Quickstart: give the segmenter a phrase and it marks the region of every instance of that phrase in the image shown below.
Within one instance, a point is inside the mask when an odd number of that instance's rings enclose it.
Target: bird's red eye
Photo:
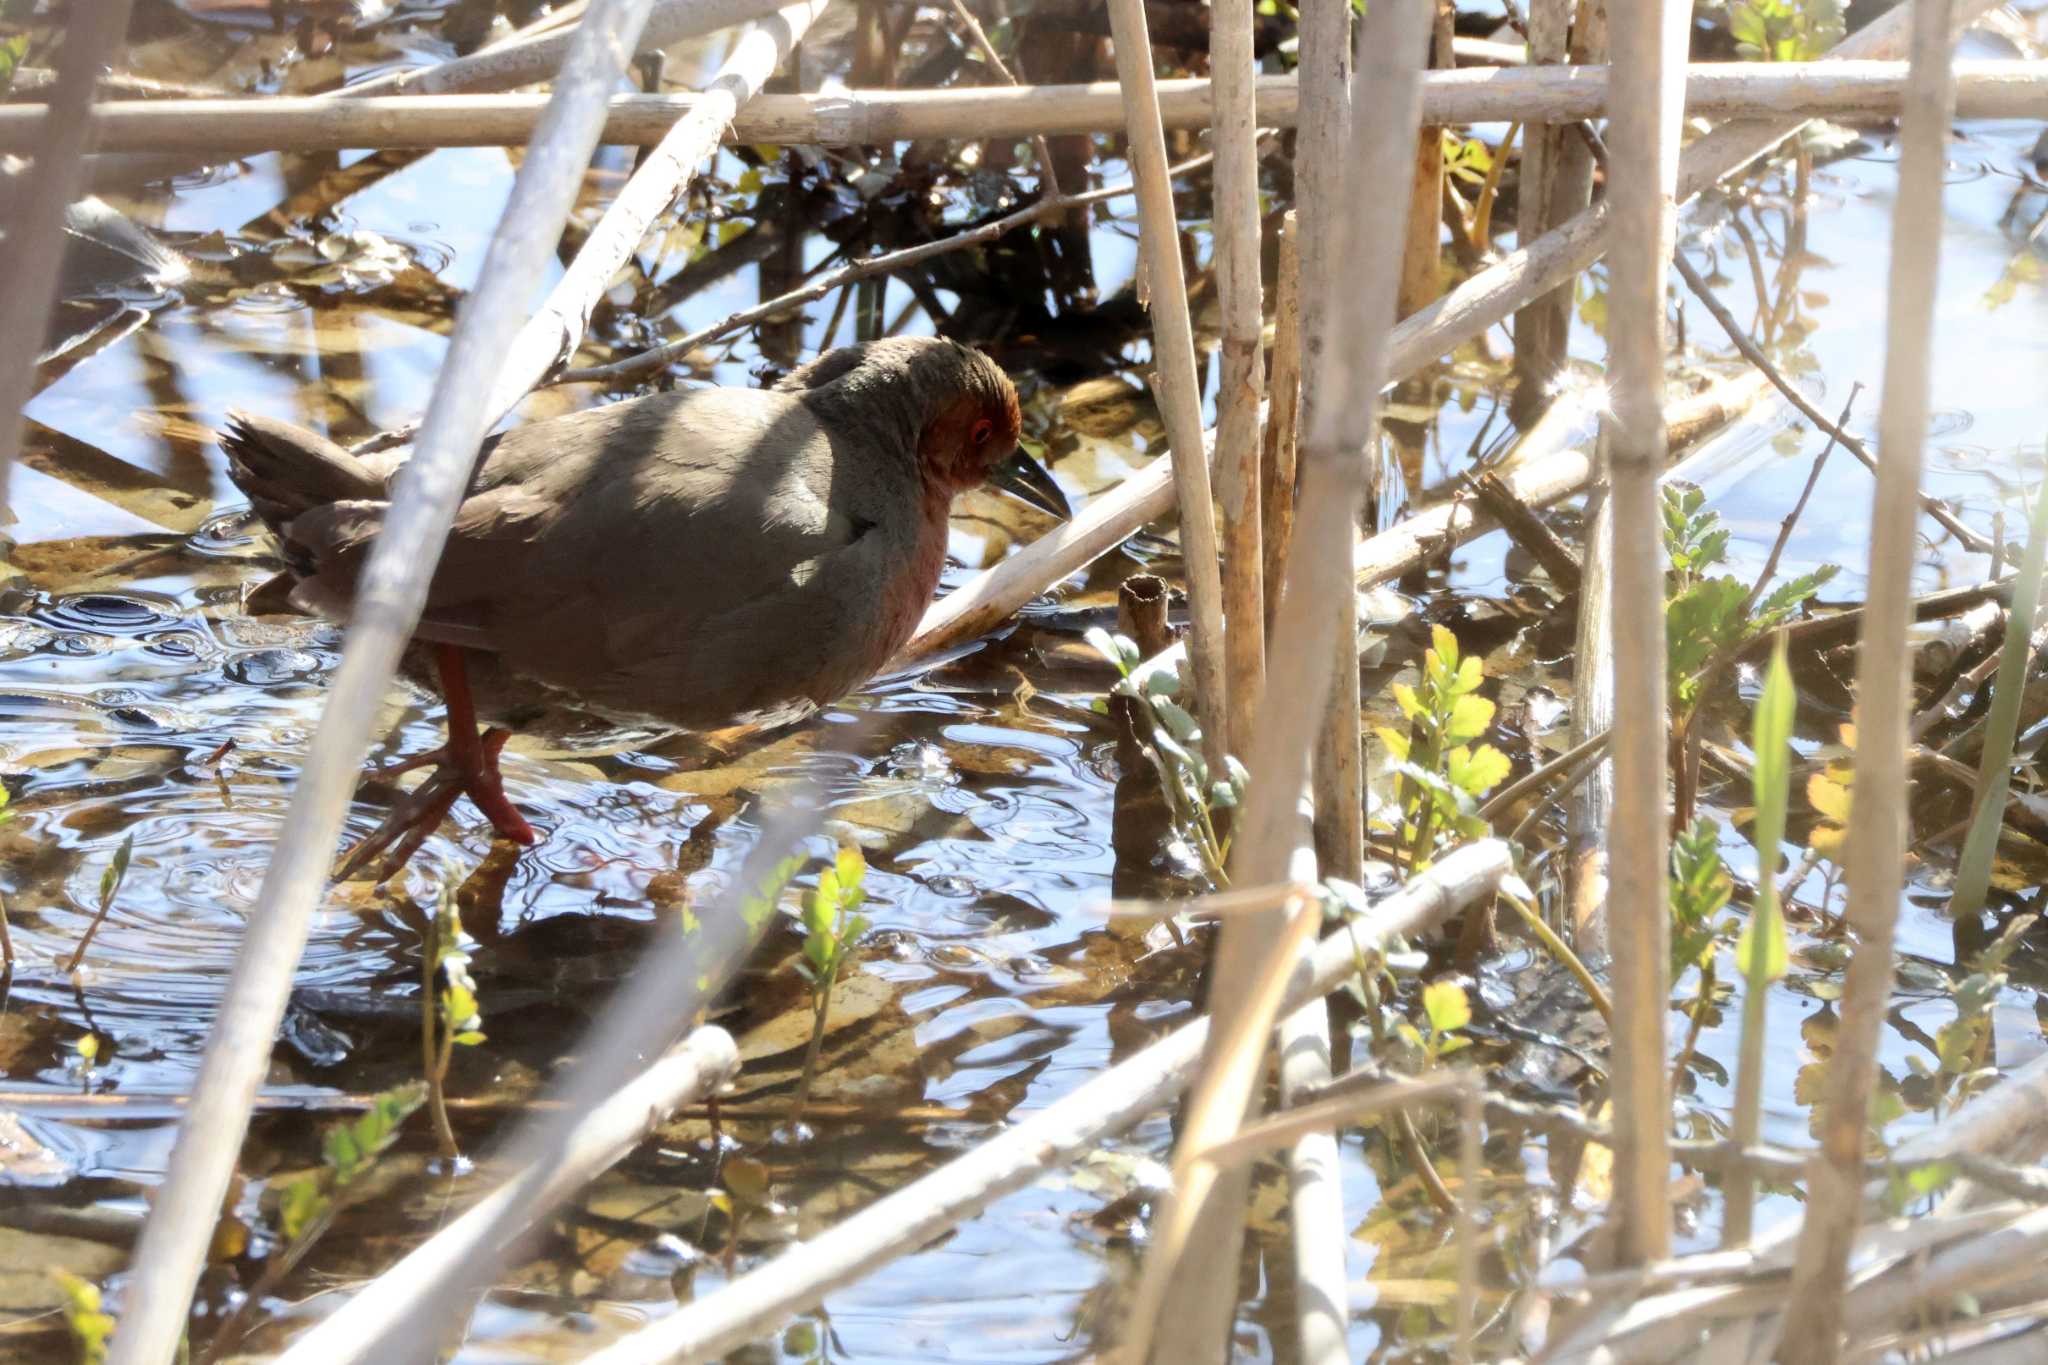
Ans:
[[[979,419],[970,430],[970,442],[977,447],[986,444],[993,434],[993,425],[988,419]]]

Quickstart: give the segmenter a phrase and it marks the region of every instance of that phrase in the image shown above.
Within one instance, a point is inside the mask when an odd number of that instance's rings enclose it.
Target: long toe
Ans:
[[[480,760],[475,771],[466,775],[465,789],[478,809],[488,818],[499,835],[521,845],[531,845],[537,841],[537,834],[505,793],[498,757],[512,733],[501,727],[493,727],[482,735]]]

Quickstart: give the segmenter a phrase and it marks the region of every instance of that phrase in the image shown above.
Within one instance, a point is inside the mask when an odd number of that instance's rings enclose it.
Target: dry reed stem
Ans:
[[[1297,212],[1301,240],[1295,285],[1299,306],[1294,311],[1299,352],[1296,362],[1305,376],[1325,374],[1322,348],[1328,343],[1329,289],[1319,286],[1302,293],[1302,281],[1335,281],[1342,273],[1333,263],[1339,216],[1348,202],[1341,169],[1347,162],[1351,124],[1351,13],[1348,4],[1309,5],[1301,12],[1299,66],[1301,121],[1297,141]],[[1323,611],[1332,678],[1311,763],[1316,847],[1325,875],[1357,880],[1363,856],[1362,773],[1359,724],[1356,595],[1338,593],[1329,599]],[[1314,429],[1320,395],[1313,385],[1299,383],[1296,410],[1290,417],[1295,481],[1299,482],[1299,434]],[[1365,471],[1368,504],[1377,488],[1378,458],[1360,451],[1369,461]],[[1281,579],[1273,580],[1268,614],[1277,613]]]
[[[465,1232],[462,1254],[437,1256],[406,1277],[391,1279],[377,1297],[347,1320],[348,1331],[322,1335],[296,1356],[305,1365],[341,1358],[376,1361],[412,1358],[414,1343],[439,1341],[450,1317],[467,1314],[518,1248],[518,1232],[548,1216],[576,1187],[554,1173],[574,1160],[584,1116],[612,1104],[645,1071],[648,1059],[693,1028],[725,989],[770,922],[788,874],[787,860],[817,834],[824,816],[817,777],[836,758],[859,751],[876,733],[872,716],[847,727],[830,753],[800,781],[787,800],[771,804],[759,838],[691,933],[663,936],[634,967],[574,1049],[577,1064],[557,1076],[527,1121],[500,1144],[493,1158],[515,1173],[487,1199]],[[331,1348],[337,1336],[346,1344],[344,1353]]]
[[[820,1303],[827,1294],[919,1249],[1004,1196],[1135,1124],[1179,1093],[1196,1070],[1211,1023],[1205,1018],[1184,1026],[904,1188],[886,1195],[822,1234],[790,1247],[764,1264],[590,1357],[587,1365],[678,1365],[713,1360],[772,1332],[790,1317]],[[1425,932],[1492,891],[1509,866],[1508,849],[1496,840],[1458,849],[1380,905],[1354,931],[1369,945],[1397,934],[1406,937]],[[1289,993],[1285,1007],[1296,1008],[1333,990],[1356,970],[1353,933],[1341,933],[1317,943],[1307,984]]]
[[[1300,386],[1301,347],[1300,232],[1297,211],[1289,210],[1282,217],[1279,236],[1270,391],[1262,437],[1261,492],[1264,618],[1268,635],[1278,606],[1295,516],[1296,436],[1301,397]]]
[[[1257,130],[1253,115],[1254,54],[1252,0],[1217,0],[1211,7],[1211,68],[1218,114],[1211,141],[1217,158],[1212,186],[1216,281],[1222,312],[1216,413],[1217,489],[1223,517],[1225,653],[1227,693],[1225,743],[1229,752],[1244,753],[1265,679],[1264,555],[1262,550],[1260,409],[1263,385],[1262,223],[1259,204]]]
[[[1888,287],[1886,358],[1880,417],[1880,459],[1871,517],[1871,561],[1858,664],[1857,802],[1851,818],[1847,858],[1848,919],[1859,940],[1845,977],[1840,1023],[1823,1081],[1819,1152],[1809,1165],[1807,1209],[1792,1292],[1802,1311],[1788,1316],[1785,1349],[1790,1359],[1823,1362],[1839,1359],[1847,1257],[1861,1214],[1862,1159],[1878,1048],[1893,983],[1893,934],[1902,889],[1907,787],[1906,729],[1912,698],[1906,645],[1922,459],[1929,404],[1931,349],[1944,211],[1943,182],[1952,106],[1950,0],[1916,0],[1912,8],[1912,84],[1901,128],[1901,154]]]
[[[20,447],[24,411],[34,389],[38,357],[57,295],[60,266],[67,246],[63,215],[84,184],[85,159],[95,126],[90,117],[100,70],[116,55],[125,36],[131,0],[104,0],[70,11],[52,108],[59,117],[39,127],[24,150],[35,158],[5,224],[9,280],[0,292],[0,411],[0,536],[14,519],[9,497],[10,468]]]
[[[1430,303],[1441,291],[1441,243],[1444,221],[1443,191],[1444,171],[1443,131],[1425,123],[1418,133],[1412,161],[1408,218],[1402,249],[1402,265],[1396,317],[1405,316]],[[1451,69],[1455,62],[1451,46],[1455,9],[1453,0],[1425,0],[1435,12],[1429,65],[1437,69]],[[1372,499],[1377,501],[1376,467]]]
[[[1429,11],[1407,6],[1373,6],[1360,25],[1352,76],[1349,145],[1332,211],[1336,230],[1326,269],[1343,262],[1345,288],[1334,277],[1304,276],[1304,298],[1326,294],[1326,345],[1307,347],[1306,393],[1317,395],[1301,457],[1302,492],[1294,553],[1273,637],[1274,658],[1296,664],[1297,688],[1270,687],[1260,709],[1249,759],[1254,784],[1242,809],[1231,858],[1234,878],[1256,882],[1284,876],[1309,752],[1330,685],[1328,642],[1317,638],[1322,604],[1352,591],[1347,559],[1366,485],[1360,454],[1373,437],[1378,396],[1385,379],[1406,200],[1406,164],[1419,118],[1419,78]],[[1176,1146],[1175,1189],[1139,1280],[1122,1354],[1132,1362],[1150,1359],[1155,1332],[1163,1360],[1209,1359],[1220,1349],[1235,1294],[1237,1251],[1243,1237],[1242,1182],[1222,1181],[1207,1217],[1188,1157],[1236,1129],[1251,1102],[1258,1069],[1241,1060],[1264,1055],[1271,1020],[1257,1011],[1259,984],[1269,978],[1282,925],[1272,914],[1233,918],[1222,926],[1213,963],[1211,998],[1217,1028]],[[1177,1240],[1199,1224],[1203,1268],[1218,1279],[1188,1276],[1177,1263]],[[1181,1292],[1174,1311],[1163,1315],[1170,1289]]]
[[[1431,560],[1501,526],[1488,512],[1473,499],[1452,498],[1434,504],[1380,533],[1360,540],[1352,553],[1357,587],[1366,588],[1394,581]],[[1749,373],[1727,379],[1700,393],[1673,400],[1664,412],[1672,452],[1703,440],[1750,409],[1770,388],[1763,375]],[[1503,467],[1502,481],[1511,495],[1532,508],[1545,507],[1590,490],[1596,462],[1587,451],[1567,446]],[[1185,653],[1177,644],[1161,654],[1146,659],[1134,673],[1177,669]],[[1605,733],[1595,733],[1604,747]]]
[[[1622,1262],[1643,1263],[1669,1255],[1670,1238],[1666,1028],[1668,1009],[1667,811],[1664,567],[1658,485],[1665,468],[1666,436],[1661,418],[1666,384],[1665,287],[1673,245],[1682,66],[1691,12],[1681,5],[1620,4],[1611,13],[1616,113],[1609,125],[1615,142],[1608,191],[1615,227],[1609,262],[1609,378],[1614,401],[1608,455],[1614,567],[1610,582],[1614,645],[1613,810],[1609,841],[1611,981],[1617,1025],[1611,1035],[1610,1078],[1619,1134],[1610,1220],[1617,1224]]]
[[[497,93],[357,97],[354,88],[328,96],[123,100],[96,105],[91,126],[101,151],[178,153],[215,158],[264,152],[521,145],[531,134],[545,95]],[[911,140],[974,140],[1116,131],[1121,101],[1114,83],[909,91],[864,90],[762,96],[736,120],[727,141],[748,144],[884,145]],[[1690,68],[1688,113],[1738,122],[1744,142],[1777,120],[1879,118],[1896,115],[1903,98],[1904,67],[1891,61],[1829,60],[1814,63],[1706,64]],[[1465,69],[1427,75],[1425,119],[1434,127],[1548,118],[1565,123],[1606,115],[1610,99],[1605,66],[1587,68]],[[2048,77],[2036,61],[1970,61],[1959,66],[1958,115],[1986,119],[2039,119]],[[602,140],[606,145],[651,146],[701,101],[699,95],[616,95]],[[1209,128],[1214,118],[1209,81],[1189,79],[1158,81],[1166,128]],[[1296,127],[1303,117],[1293,78],[1263,75],[1256,82],[1258,125],[1267,128]],[[0,151],[32,150],[47,108],[30,103],[0,106]],[[1874,41],[1864,29],[1844,46],[1868,53]],[[1737,131],[1712,145],[1725,154]],[[1782,125],[1767,142],[1781,140],[1790,130]]]
[[[1517,189],[1518,241],[1531,242],[1559,223],[1551,208],[1560,163],[1572,129],[1564,123],[1524,122],[1522,136],[1521,169]],[[1513,364],[1517,383],[1547,392],[1563,368],[1570,299],[1561,291],[1553,291],[1521,308],[1515,315]],[[1528,7],[1528,59],[1536,70],[1565,62],[1574,0],[1530,0]]]
[[[830,0],[799,0],[743,30],[696,106],[643,158],[543,302],[506,349],[495,378],[489,409],[493,422],[512,410],[549,372],[566,362],[577,351],[597,302],[658,218],[667,213],[690,183],[700,163],[717,151],[721,135],[732,119],[792,52]]]
[[[523,162],[474,290],[458,317],[412,460],[400,476],[390,510],[363,576],[343,656],[241,945],[167,1172],[135,1252],[136,1273],[110,1356],[115,1365],[163,1365],[172,1358],[186,1326],[188,1306],[247,1128],[250,1107],[267,1067],[313,909],[324,891],[332,853],[370,739],[370,729],[410,634],[486,427],[487,385],[502,356],[502,338],[516,328],[553,255],[602,127],[604,105],[647,15],[647,0],[597,0],[570,49],[549,112]]]
[[[929,609],[917,633],[898,659],[912,659],[970,640],[1172,507],[1169,466],[1158,460],[1127,477],[1112,493],[1091,502],[1072,522],[973,580]],[[1395,326],[1388,375],[1400,378],[1480,334],[1531,299],[1559,285],[1599,258],[1605,247],[1606,209],[1599,204],[1470,278],[1428,308]],[[1680,160],[1680,194],[1689,195],[1740,169],[1794,132],[1801,123],[1754,119],[1721,127],[1689,146]],[[1889,56],[1902,41],[1905,13],[1895,9],[1832,49],[1839,59]],[[1991,7],[1997,0],[1962,0],[1965,20]],[[1304,224],[1304,270],[1313,247]],[[1319,305],[1312,292],[1304,292],[1304,312]],[[1305,18],[1323,12],[1324,6],[1309,6]],[[1312,407],[1314,394],[1304,391],[1305,405]]]
[[[637,1148],[654,1125],[683,1105],[718,1092],[738,1071],[739,1059],[733,1039],[720,1027],[701,1028],[592,1108],[573,1114],[574,1122],[549,1168],[513,1176],[398,1262],[351,1294],[347,1302],[294,1342],[279,1358],[280,1364],[367,1358],[362,1349],[417,1302],[422,1286],[439,1282],[455,1268],[498,1258],[503,1235],[517,1233]]]
[[[1128,154],[1137,186],[1141,228],[1140,294],[1153,324],[1154,379],[1169,443],[1190,612],[1190,651],[1194,666],[1195,702],[1209,762],[1220,773],[1227,737],[1222,600],[1215,520],[1187,293],[1143,0],[1110,0],[1113,42],[1128,131]]]

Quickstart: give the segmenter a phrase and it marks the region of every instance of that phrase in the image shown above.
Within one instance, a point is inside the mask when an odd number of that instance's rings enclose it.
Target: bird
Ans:
[[[447,707],[448,743],[399,765],[437,770],[349,855],[336,875],[344,879],[396,844],[380,876],[402,867],[465,792],[503,837],[529,845],[537,835],[505,794],[497,758],[511,731],[479,728],[469,669],[473,661],[603,715],[691,729],[791,722],[859,687],[908,641],[934,594],[944,563],[953,497],[985,482],[1059,518],[1069,514],[1056,481],[1019,444],[1022,414],[1012,381],[988,355],[950,339],[908,336],[829,350],[767,388],[701,387],[650,394],[516,427],[487,441],[432,578],[412,649],[427,652]],[[232,410],[218,436],[232,479],[277,541],[284,569],[249,597],[343,622],[388,507],[399,458],[358,456],[325,437],[278,419]]]

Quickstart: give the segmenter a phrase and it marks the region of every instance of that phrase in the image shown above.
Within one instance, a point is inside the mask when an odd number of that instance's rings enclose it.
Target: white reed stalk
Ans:
[[[1254,785],[1240,812],[1232,855],[1232,879],[1256,884],[1285,876],[1299,794],[1331,682],[1331,654],[1318,617],[1332,596],[1352,591],[1347,559],[1367,482],[1360,454],[1374,437],[1378,395],[1385,382],[1411,158],[1418,124],[1423,43],[1433,13],[1422,5],[1375,5],[1360,23],[1354,58],[1349,151],[1334,211],[1338,231],[1325,278],[1303,277],[1304,297],[1324,293],[1327,343],[1306,356],[1305,392],[1317,395],[1300,458],[1301,493],[1294,551],[1273,635],[1273,657],[1293,664],[1294,687],[1270,686],[1261,706],[1249,759]],[[1126,1353],[1137,1362],[1151,1358],[1156,1333],[1160,1360],[1209,1359],[1220,1353],[1236,1296],[1236,1260],[1243,1233],[1242,1182],[1214,1180],[1214,1172],[1192,1157],[1236,1131],[1253,1099],[1273,1019],[1258,1012],[1259,984],[1271,976],[1274,952],[1286,943],[1285,912],[1232,917],[1220,929],[1212,965],[1210,999],[1217,1024],[1176,1145],[1174,1194],[1164,1203],[1127,1321]],[[1178,1253],[1189,1245],[1200,1247],[1199,1277],[1178,1262]]]
[[[39,353],[57,293],[60,266],[65,250],[64,213],[84,185],[85,163],[93,126],[90,115],[100,70],[116,56],[125,37],[132,0],[105,0],[69,11],[52,107],[58,118],[40,126],[26,148],[35,157],[6,222],[7,281],[0,293],[0,529],[14,522],[8,495],[12,461],[19,449],[24,411],[33,392]]]
[[[1227,736],[1222,597],[1216,529],[1187,294],[1143,0],[1110,0],[1111,27],[1141,222],[1140,299],[1146,303],[1153,327],[1152,349],[1160,412],[1167,430],[1180,526],[1180,542],[1190,608],[1196,708],[1210,765],[1220,770]]]
[[[1304,1365],[1349,1365],[1347,1253],[1351,1238],[1344,1207],[1340,1153],[1333,1128],[1324,1127],[1293,1140],[1284,1158],[1289,1182],[1289,1223],[1294,1262],[1294,1301],[1298,1359]],[[1284,1107],[1297,1104],[1300,1096],[1332,1080],[1328,1001],[1318,996],[1283,1016],[1278,1027],[1280,1101]],[[1290,877],[1313,884],[1319,878],[1309,829],[1298,830]]]
[[[717,1359],[773,1332],[791,1317],[823,1302],[827,1295],[930,1243],[989,1205],[1137,1123],[1181,1092],[1196,1069],[1210,1027],[1207,1018],[1188,1024],[920,1179],[876,1201],[822,1234],[796,1245],[695,1302],[590,1356],[586,1365],[683,1365]],[[1455,851],[1380,905],[1358,929],[1368,944],[1393,933],[1409,936],[1424,932],[1491,893],[1509,866],[1508,849],[1497,841],[1485,841]],[[1356,970],[1351,934],[1340,932],[1317,945],[1306,985],[1287,999],[1291,1009],[1328,993]]]
[[[1840,1358],[1846,1260],[1859,1223],[1869,1097],[1893,982],[1893,942],[1905,857],[1907,771],[1906,732],[1912,701],[1907,642],[1922,459],[1928,417],[1932,340],[1944,219],[1943,183],[1953,102],[1950,0],[1915,0],[1912,9],[1912,83],[1900,133],[1901,151],[1888,284],[1886,356],[1880,420],[1879,465],[1872,505],[1867,597],[1858,657],[1856,787],[1847,851],[1848,919],[1859,940],[1845,977],[1840,1021],[1823,1079],[1819,1151],[1808,1165],[1807,1209],[1793,1283],[1793,1300],[1802,1307],[1786,1321],[1785,1358],[1825,1363]]]
[[[1261,490],[1261,401],[1264,377],[1263,346],[1262,236],[1253,94],[1256,60],[1253,49],[1252,0],[1217,0],[1211,7],[1211,69],[1218,112],[1211,140],[1216,157],[1212,189],[1217,287],[1222,309],[1216,432],[1218,493],[1223,515],[1223,608],[1225,623],[1227,750],[1241,754],[1249,747],[1252,720],[1265,684],[1265,651]]]
[[[913,659],[972,639],[1171,508],[1172,490],[1166,463],[1159,460],[1128,477],[1110,494],[1095,500],[1061,531],[981,574],[930,608],[918,632],[900,657]],[[1603,202],[1475,275],[1428,308],[1397,325],[1392,335],[1388,375],[1399,379],[1477,336],[1532,299],[1559,285],[1598,259],[1606,247],[1606,207]],[[1680,160],[1680,195],[1686,197],[1741,168],[1799,129],[1800,123],[1755,119],[1728,124],[1689,146]],[[1844,59],[1891,57],[1903,42],[1905,10],[1893,10],[1832,49]],[[1963,23],[1992,7],[1997,0],[1959,0]],[[1305,292],[1304,313],[1314,303]]]
[[[262,152],[520,145],[530,136],[546,97],[532,94],[458,94],[355,97],[355,88],[329,96],[121,100],[96,105],[91,124],[99,151],[188,153],[213,158]],[[909,91],[845,91],[761,96],[735,120],[728,141],[746,144],[884,145],[909,140],[967,140],[1116,131],[1123,109],[1115,83]],[[1775,125],[1766,147],[1790,133],[1780,119],[1892,117],[1904,98],[1903,62],[1827,60],[1813,63],[1706,64],[1690,68],[1687,113],[1747,124],[1706,145],[1719,157]],[[1433,127],[1546,118],[1562,122],[1605,116],[1609,105],[1608,67],[1468,69],[1427,74],[1424,120]],[[1959,65],[1958,116],[1988,119],[2048,118],[2048,75],[2037,61],[1970,61]],[[697,95],[615,96],[602,141],[608,145],[654,145],[701,100]],[[1186,79],[1158,81],[1164,127],[1202,130],[1215,121],[1209,81]],[[1305,117],[1293,77],[1263,76],[1256,80],[1256,117],[1261,128],[1295,127]],[[47,107],[30,103],[0,107],[0,151],[32,151]],[[1881,19],[1842,46],[1866,54],[1888,50]],[[1751,146],[1743,161],[1767,148]]]
[[[522,164],[475,289],[460,312],[415,449],[362,578],[342,660],[257,899],[198,1076],[195,1093],[134,1256],[135,1275],[112,1347],[112,1365],[166,1365],[185,1330],[189,1302],[247,1129],[249,1111],[268,1063],[312,913],[326,886],[333,850],[369,742],[371,726],[413,627],[487,425],[486,399],[505,336],[517,327],[553,256],[601,131],[605,100],[624,67],[646,16],[649,0],[597,0],[570,48],[551,105]]]
[[[683,194],[701,163],[717,150],[720,138],[739,109],[751,99],[803,37],[830,0],[798,0],[745,30],[695,105],[641,161],[538,310],[514,338],[500,362],[489,407],[493,422],[507,413],[554,368],[567,362],[579,347],[596,303],[655,222]]]
[[[1614,800],[1609,844],[1611,985],[1616,1013],[1610,1072],[1617,1138],[1611,1221],[1619,1226],[1620,1257],[1631,1264],[1664,1258],[1670,1251],[1668,1067],[1665,1042],[1668,999],[1667,825],[1669,820],[1663,554],[1658,484],[1665,468],[1666,288],[1673,243],[1682,70],[1691,12],[1686,4],[1658,2],[1614,5],[1611,15],[1615,113],[1610,122],[1609,198],[1615,223],[1609,265],[1609,378],[1613,401],[1609,458],[1614,570],[1610,582],[1614,639]]]
[[[460,1269],[498,1257],[507,1232],[514,1236],[629,1154],[676,1108],[714,1094],[737,1072],[739,1061],[734,1040],[721,1027],[703,1026],[609,1097],[578,1115],[550,1165],[543,1170],[518,1173],[349,1298],[278,1357],[280,1365],[302,1365],[364,1357],[365,1346],[388,1333],[393,1324],[418,1308],[421,1298]]]

